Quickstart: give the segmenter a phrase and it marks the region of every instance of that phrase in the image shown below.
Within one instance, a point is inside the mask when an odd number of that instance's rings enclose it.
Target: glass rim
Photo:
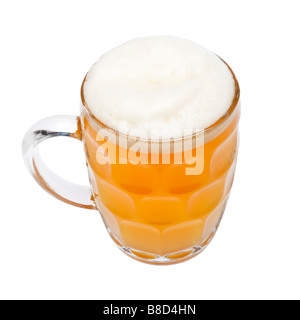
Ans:
[[[84,93],[84,86],[88,73],[86,74],[82,83],[80,92],[81,98],[81,102],[83,107],[88,114],[97,124],[103,128],[113,132],[118,136],[125,137],[129,140],[138,141],[149,143],[161,142],[180,141],[191,139],[193,139],[199,136],[204,134],[204,135],[212,132],[224,124],[233,113],[235,110],[238,104],[240,96],[240,89],[239,84],[235,75],[233,71],[227,63],[223,59],[218,56],[221,60],[227,67],[231,73],[233,77],[235,84],[235,93],[231,104],[226,113],[222,115],[219,119],[210,126],[206,128],[187,136],[185,136],[174,138],[164,138],[154,139],[140,138],[142,137],[128,135],[110,127],[104,123],[99,120],[90,110],[85,100]]]

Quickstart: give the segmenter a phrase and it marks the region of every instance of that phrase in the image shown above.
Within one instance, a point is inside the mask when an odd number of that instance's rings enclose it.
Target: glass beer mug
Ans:
[[[219,120],[209,127],[191,136],[176,140],[180,144],[190,139],[190,154],[195,153],[197,148],[201,148],[202,166],[200,174],[185,174],[192,164],[181,155],[185,150],[177,150],[174,145],[174,141],[159,141],[155,151],[150,151],[151,140],[139,139],[145,148],[141,148],[136,159],[152,159],[156,157],[156,161],[137,161],[133,163],[129,161],[130,148],[137,140],[133,137],[124,135],[107,126],[94,116],[86,102],[83,93],[84,79],[81,90],[81,101],[80,116],[54,116],[40,121],[29,130],[23,141],[23,152],[26,165],[39,185],[58,199],[78,207],[99,211],[109,234],[117,246],[127,255],[140,261],[155,264],[170,264],[188,260],[203,251],[215,235],[225,209],[233,181],[236,163],[238,142],[238,125],[240,113],[240,94],[238,82],[231,69],[227,65],[235,81],[235,94],[231,106]],[[47,139],[59,136],[64,136],[77,139],[83,142],[88,171],[90,186],[80,186],[64,180],[49,170],[42,161],[39,155],[39,144]],[[167,153],[162,146],[167,142],[172,146]],[[167,155],[170,163],[165,164],[160,161]],[[175,160],[179,158],[184,159],[179,165]],[[201,136],[198,144],[192,142]],[[107,131],[107,135],[101,133]]]

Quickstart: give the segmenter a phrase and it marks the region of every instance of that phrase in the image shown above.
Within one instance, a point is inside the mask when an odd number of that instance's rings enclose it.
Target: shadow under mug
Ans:
[[[86,104],[83,93],[84,78],[81,89],[81,103],[80,116],[55,116],[44,119],[35,124],[26,134],[23,141],[23,153],[25,162],[30,172],[41,187],[60,200],[86,209],[99,210],[109,234],[118,247],[127,255],[140,261],[155,264],[170,264],[188,260],[203,251],[214,236],[222,218],[234,178],[238,143],[238,125],[240,113],[240,90],[235,76],[228,65],[235,81],[235,96],[227,113],[211,126],[189,138],[195,139],[202,134],[203,168],[201,174],[193,175],[186,174],[186,169],[191,165],[184,160],[178,165],[175,160],[178,155],[173,147],[169,154],[169,163],[129,163],[128,158],[129,147],[138,141],[150,146],[151,140],[139,140],[133,137],[127,136],[107,127],[92,114]],[[74,138],[83,142],[87,164],[90,186],[80,186],[62,179],[47,168],[39,155],[39,143],[56,136],[64,136]],[[99,138],[99,134],[105,128],[119,139],[113,141],[106,137]],[[125,147],[119,143],[121,137],[128,142]],[[115,163],[111,159],[117,155],[122,160]],[[163,153],[159,147],[157,154],[160,161]],[[108,146],[113,147],[114,152],[108,152]],[[107,159],[106,163],[99,161],[100,157]],[[178,140],[181,144],[186,137]]]

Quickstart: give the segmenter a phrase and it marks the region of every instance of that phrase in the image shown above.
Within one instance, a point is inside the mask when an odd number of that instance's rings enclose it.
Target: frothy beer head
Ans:
[[[128,135],[146,139],[159,139],[178,138],[183,136],[187,130],[200,131],[212,125],[225,114],[231,105],[235,94],[235,84],[232,74],[226,65],[218,56],[204,48],[190,41],[173,37],[151,37],[132,40],[106,53],[92,66],[87,75],[83,90],[85,102],[92,114],[108,127]]]

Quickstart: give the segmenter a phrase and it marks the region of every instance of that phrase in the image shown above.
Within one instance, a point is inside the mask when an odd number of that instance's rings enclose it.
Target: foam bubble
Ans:
[[[89,71],[84,86],[84,95],[87,106],[96,118],[109,127],[119,131],[126,124],[128,131],[123,133],[148,139],[151,132],[151,139],[162,138],[180,137],[186,129],[201,130],[210,126],[225,114],[231,104],[234,97],[235,87],[233,76],[228,68],[215,54],[200,46],[187,40],[173,37],[150,37],[132,40],[104,54],[92,67]]]

